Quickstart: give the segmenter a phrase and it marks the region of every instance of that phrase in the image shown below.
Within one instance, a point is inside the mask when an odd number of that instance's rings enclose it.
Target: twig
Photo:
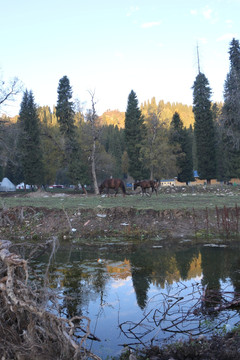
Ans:
[[[63,206],[62,208],[64,213],[66,217],[69,227],[70,231],[72,231],[72,226],[67,212],[64,208]]]

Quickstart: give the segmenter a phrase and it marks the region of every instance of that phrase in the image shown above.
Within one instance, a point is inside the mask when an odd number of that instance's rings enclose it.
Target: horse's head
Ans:
[[[101,184],[99,187],[99,193],[101,194],[103,192],[104,186]]]
[[[135,181],[134,186],[134,190],[137,190],[135,189],[139,186],[138,185]]]

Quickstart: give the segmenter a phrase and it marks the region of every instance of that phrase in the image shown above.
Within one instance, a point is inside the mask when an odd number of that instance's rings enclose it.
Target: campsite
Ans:
[[[2,208],[1,213],[1,238],[10,240],[22,247],[28,244],[31,249],[34,244],[36,253],[48,242],[54,239],[60,242],[60,252],[56,252],[52,266],[57,269],[58,277],[64,284],[67,280],[63,272],[61,276],[60,268],[73,264],[71,258],[69,265],[67,258],[57,266],[60,253],[73,257],[92,254],[88,261],[90,266],[89,270],[83,268],[84,283],[90,284],[91,274],[101,270],[100,282],[107,276],[115,280],[116,285],[126,280],[131,276],[141,276],[144,284],[146,277],[145,268],[153,266],[152,275],[158,271],[156,265],[150,265],[152,261],[158,254],[170,259],[166,263],[171,264],[171,256],[179,257],[181,253],[185,256],[194,247],[198,247],[202,255],[209,252],[211,248],[202,246],[211,245],[212,250],[228,254],[224,247],[231,249],[233,244],[239,242],[240,190],[238,186],[205,186],[201,186],[179,188],[167,187],[160,189],[158,195],[142,196],[140,192],[128,194],[125,198],[119,193],[116,198],[113,193],[108,197],[104,195],[100,196],[70,193],[63,189],[56,189],[49,191],[34,191],[1,193]],[[178,353],[173,345],[169,348],[164,350],[157,347],[143,348],[146,353],[140,354],[144,358],[158,356],[163,359],[167,359],[174,354],[176,359],[180,359],[187,354],[205,354],[203,348],[207,351],[216,355],[220,350],[225,351],[220,345],[227,344],[228,351],[235,353],[238,342],[238,337],[234,338],[228,334],[225,341],[216,336],[211,343],[207,335],[202,341],[203,347],[199,342],[181,343],[181,352],[177,344]],[[92,346],[93,352],[102,358],[119,355],[119,345],[112,338],[109,353],[102,349],[102,337],[97,328],[93,336],[100,337],[99,349],[95,340]],[[135,288],[140,308],[146,306],[142,292],[136,283]],[[166,279],[171,284],[171,276],[177,277],[178,269],[171,268]],[[201,272],[202,261],[198,254],[197,261],[194,256],[191,261],[196,262],[197,266],[195,271]],[[144,265],[143,260],[137,260],[142,250],[150,263]],[[109,292],[104,286],[102,290],[106,297]],[[177,251],[176,255],[171,255],[173,247]],[[119,292],[120,305],[123,301]],[[111,337],[106,330],[105,337]],[[42,260],[37,266],[43,267]],[[53,272],[51,278],[56,282]],[[101,325],[101,317],[99,317],[99,328]],[[133,317],[129,314],[128,321]],[[39,282],[42,277],[39,272]],[[91,319],[94,324],[94,314]],[[90,301],[87,295],[86,302]],[[45,251],[49,253],[48,246]],[[222,312],[226,318],[229,316]],[[138,257],[132,257],[136,253]]]

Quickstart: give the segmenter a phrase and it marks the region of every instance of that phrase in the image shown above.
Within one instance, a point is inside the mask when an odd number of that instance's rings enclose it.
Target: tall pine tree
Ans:
[[[71,101],[72,97],[72,89],[70,85],[70,82],[67,76],[63,76],[59,81],[58,90],[58,97],[56,109],[56,114],[62,136],[63,136],[64,142],[65,163],[63,165],[68,174],[69,180],[72,184],[85,183],[86,173],[87,169],[85,163],[82,158],[83,155],[80,146],[77,136],[76,127],[74,123],[74,103]]]
[[[236,177],[240,177],[240,48],[239,41],[233,38],[230,44],[229,56],[230,62],[230,70],[228,74],[225,82],[224,91],[224,104],[222,112],[222,116],[223,132],[223,143],[224,153],[225,163],[224,161],[225,173],[227,174],[227,178]]]
[[[60,131],[65,138],[71,138],[71,137],[74,133],[74,105],[72,101],[71,102],[72,96],[72,88],[71,88],[69,80],[67,76],[63,76],[59,81],[58,90],[57,89],[58,95],[58,97],[56,109],[56,114],[58,122],[60,127]]]
[[[198,169],[198,174],[201,179],[206,179],[209,184],[212,179],[216,177],[216,159],[215,136],[213,117],[211,109],[211,103],[210,99],[211,95],[211,90],[208,81],[206,77],[203,73],[199,72],[194,83],[193,88],[193,109],[195,120],[194,128],[196,143],[196,148]]]
[[[194,180],[193,175],[193,166],[192,147],[192,143],[189,131],[184,126],[183,128],[183,123],[178,113],[175,112],[172,119],[171,123],[170,132],[170,142],[174,145],[176,145],[176,163],[178,170],[178,176],[177,174],[178,181],[187,183]]]
[[[42,154],[40,140],[40,125],[37,110],[32,91],[27,92],[27,89],[24,93],[21,105],[19,116],[19,121],[20,133],[19,138],[18,145],[20,156],[20,162],[23,176],[23,180],[26,184],[33,185],[41,185],[43,181],[43,175]]]
[[[144,120],[138,105],[138,100],[135,92],[132,90],[128,97],[128,102],[126,111],[125,116],[125,140],[127,152],[129,160],[129,174],[136,180],[140,180],[148,176],[148,172],[144,168],[142,161],[140,159],[140,152],[142,143],[145,135],[145,131]]]

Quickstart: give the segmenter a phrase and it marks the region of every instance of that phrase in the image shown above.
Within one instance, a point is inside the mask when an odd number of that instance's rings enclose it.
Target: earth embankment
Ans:
[[[224,236],[225,237],[239,235],[239,221],[240,213],[239,208],[235,206],[234,208],[187,210],[188,209],[168,210],[139,209],[118,207],[108,208],[83,209],[79,210],[67,209],[49,209],[40,207],[36,208],[32,207],[17,207],[1,210],[1,237],[12,238],[17,236],[33,238],[44,238],[53,236],[77,238],[95,238],[103,236],[107,238],[119,236],[136,237],[145,238],[156,237],[163,240],[173,238],[192,238]]]

